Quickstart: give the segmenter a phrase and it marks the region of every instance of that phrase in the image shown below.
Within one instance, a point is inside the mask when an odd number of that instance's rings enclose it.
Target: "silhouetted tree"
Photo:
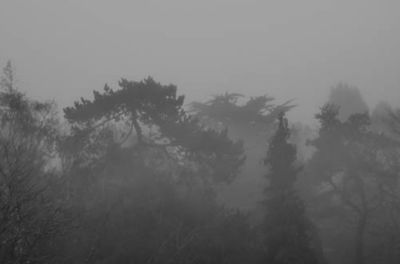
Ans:
[[[369,108],[367,104],[363,98],[362,95],[357,87],[350,86],[345,83],[340,83],[332,88],[330,94],[329,98],[328,103],[333,104],[339,106],[339,110],[338,117],[341,121],[347,120],[351,115],[359,113],[360,114],[368,112]]]
[[[298,196],[294,188],[296,177],[301,169],[295,165],[296,159],[296,147],[288,142],[290,134],[287,120],[282,113],[278,119],[279,121],[278,128],[270,143],[265,164],[269,166],[270,170],[267,176],[269,183],[266,193],[267,197],[265,203],[267,212],[265,218],[265,242],[266,250],[265,263],[305,263],[320,263],[320,258],[315,241],[315,230],[311,222],[306,215],[305,205]]]
[[[120,83],[121,89],[115,90],[106,87],[103,93],[94,92],[94,100],[83,99],[72,107],[64,109],[66,118],[70,122],[72,134],[65,137],[61,149],[68,172],[68,178],[71,184],[68,193],[81,219],[78,223],[80,230],[70,235],[71,239],[81,241],[76,244],[69,243],[66,247],[71,249],[64,254],[72,261],[78,259],[91,263],[101,261],[105,263],[225,263],[246,262],[252,254],[250,247],[250,231],[243,215],[229,212],[217,205],[215,201],[213,188],[215,184],[229,183],[235,176],[244,160],[242,144],[228,139],[226,130],[216,131],[205,129],[198,121],[183,110],[183,97],[176,95],[176,87],[172,85],[163,86],[150,78],[140,82],[130,82],[123,79]],[[235,236],[235,229],[245,230],[245,234]]]
[[[177,96],[177,88],[173,85],[164,86],[149,78],[139,82],[131,82],[123,79],[119,84],[122,89],[115,91],[106,86],[103,93],[94,91],[94,101],[81,98],[81,102],[76,102],[74,107],[68,107],[64,109],[66,119],[71,123],[75,134],[81,138],[82,134],[93,134],[113,122],[119,126],[124,125],[128,126],[127,133],[123,133],[123,142],[130,136],[133,129],[136,135],[138,146],[153,147],[164,150],[172,150],[174,156],[178,150],[180,159],[185,157],[188,164],[194,161],[202,165],[197,169],[205,169],[202,176],[212,175],[212,181],[220,182],[231,181],[235,176],[244,159],[242,143],[240,141],[234,142],[228,138],[226,130],[218,131],[203,128],[197,119],[187,114],[182,107],[184,96]],[[144,131],[148,132],[144,136]],[[82,137],[87,139],[90,137]]]

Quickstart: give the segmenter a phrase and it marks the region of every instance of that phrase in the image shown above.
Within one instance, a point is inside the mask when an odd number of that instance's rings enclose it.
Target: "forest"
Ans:
[[[94,91],[91,97],[82,97],[73,104],[62,109],[53,100],[39,100],[22,91],[16,81],[13,65],[9,62],[3,68],[0,86],[0,264],[52,263],[231,264],[247,263],[292,264],[400,264],[400,108],[383,102],[371,109],[357,88],[345,83],[334,85],[326,101],[315,114],[316,127],[288,118],[288,113],[299,107],[290,97],[280,102],[271,95],[250,96],[228,92],[212,96],[206,101],[187,102],[176,85],[161,83],[150,77],[139,80],[121,79],[116,86],[105,85]]]

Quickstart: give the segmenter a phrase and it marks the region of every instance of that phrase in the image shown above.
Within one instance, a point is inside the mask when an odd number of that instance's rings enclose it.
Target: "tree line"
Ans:
[[[362,103],[362,112],[340,112],[340,103],[327,102],[316,115],[319,125],[313,134],[287,121],[286,113],[296,107],[291,100],[277,105],[272,97],[260,96],[247,99],[239,94],[228,93],[216,96],[211,101],[191,103],[189,110],[184,107],[184,96],[179,96],[176,85],[163,85],[149,77],[141,81],[120,80],[116,89],[106,85],[102,91],[94,91],[92,99],[82,98],[63,110],[64,118],[59,117],[55,102],[34,100],[20,91],[16,85],[12,66],[9,62],[3,69],[0,97],[0,263],[228,263],[315,264],[332,263],[400,263],[399,139],[400,111],[384,104],[370,115]],[[249,193],[258,191],[259,195],[247,203],[255,205],[251,211],[221,203],[221,188],[233,188],[233,195],[242,188]],[[354,97],[358,97],[356,89],[341,84],[336,93],[350,92]],[[301,159],[303,150],[309,148],[311,155]]]

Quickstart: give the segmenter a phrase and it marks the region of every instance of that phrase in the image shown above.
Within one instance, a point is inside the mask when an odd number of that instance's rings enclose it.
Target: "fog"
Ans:
[[[82,1],[78,0],[56,1],[52,0],[26,1],[3,0],[0,4],[0,63],[11,59],[17,66],[22,88],[29,89],[29,93],[44,98],[53,98],[63,106],[70,104],[79,96],[88,95],[106,83],[116,82],[122,77],[135,80],[150,76],[164,83],[175,83],[190,101],[206,99],[209,95],[228,91],[245,93],[250,95],[269,94],[280,100],[294,99],[301,107],[289,115],[296,119],[311,121],[313,114],[327,97],[329,88],[341,81],[359,87],[370,106],[383,99],[395,104],[399,97],[400,39],[400,18],[398,14],[400,3],[393,0],[371,1],[367,0],[341,1],[255,1],[223,0],[185,1],[181,0],[161,1]]]
[[[237,264],[242,263],[301,264],[400,264],[400,2],[393,0],[306,0],[302,1],[248,0],[159,0],[104,1],[100,0],[0,0],[0,170],[0,264],[65,263]]]

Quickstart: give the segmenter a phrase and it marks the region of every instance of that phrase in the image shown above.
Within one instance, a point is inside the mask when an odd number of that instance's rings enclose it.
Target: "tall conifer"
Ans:
[[[269,182],[269,186],[266,191],[266,198],[265,203],[267,212],[265,218],[265,244],[266,252],[264,262],[272,264],[309,264],[320,263],[315,244],[314,228],[310,220],[307,218],[303,201],[299,198],[294,188],[294,184],[300,168],[295,165],[296,157],[296,147],[288,142],[290,131],[287,120],[282,113],[278,118],[279,123],[278,128],[270,143],[265,164],[268,165],[270,170],[267,176]]]

